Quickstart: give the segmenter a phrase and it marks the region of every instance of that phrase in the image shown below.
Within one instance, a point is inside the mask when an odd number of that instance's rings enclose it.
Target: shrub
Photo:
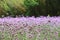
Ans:
[[[13,16],[20,15],[23,13],[25,13],[26,10],[24,4],[24,0],[2,0],[1,2],[0,0],[0,4],[2,11],[6,11],[3,13],[3,12],[0,13],[4,14],[5,13],[7,16],[7,12],[9,16]]]

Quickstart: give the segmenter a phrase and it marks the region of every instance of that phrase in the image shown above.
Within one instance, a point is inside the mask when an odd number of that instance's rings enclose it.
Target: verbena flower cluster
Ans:
[[[27,40],[59,40],[60,38],[60,17],[35,17],[37,18],[33,17],[18,17],[14,18],[8,17],[4,17],[6,18],[0,18],[0,40],[5,40],[3,39],[8,40],[6,39],[11,40],[24,40],[22,39]]]

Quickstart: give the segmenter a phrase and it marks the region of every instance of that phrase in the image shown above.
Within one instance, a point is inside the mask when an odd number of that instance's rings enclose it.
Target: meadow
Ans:
[[[60,0],[0,0],[0,40],[60,40]]]
[[[33,15],[33,17],[15,17],[17,18],[8,17],[0,18],[0,40],[60,40],[60,17],[59,16],[57,17],[47,17],[49,16],[45,17],[44,16],[36,17],[36,19]]]

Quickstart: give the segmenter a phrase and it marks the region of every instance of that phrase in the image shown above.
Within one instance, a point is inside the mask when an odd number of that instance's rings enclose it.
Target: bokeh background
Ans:
[[[49,16],[47,15],[52,16],[60,16],[60,0],[0,0],[0,17],[4,17],[9,16],[13,17],[20,16],[36,16],[34,17],[43,16]]]

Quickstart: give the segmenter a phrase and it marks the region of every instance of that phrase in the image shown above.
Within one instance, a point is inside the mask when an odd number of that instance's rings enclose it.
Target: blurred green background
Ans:
[[[0,0],[0,17],[13,16],[11,17],[22,16],[37,16],[35,17],[40,16],[49,16],[47,15],[54,16],[60,16],[60,0]]]

